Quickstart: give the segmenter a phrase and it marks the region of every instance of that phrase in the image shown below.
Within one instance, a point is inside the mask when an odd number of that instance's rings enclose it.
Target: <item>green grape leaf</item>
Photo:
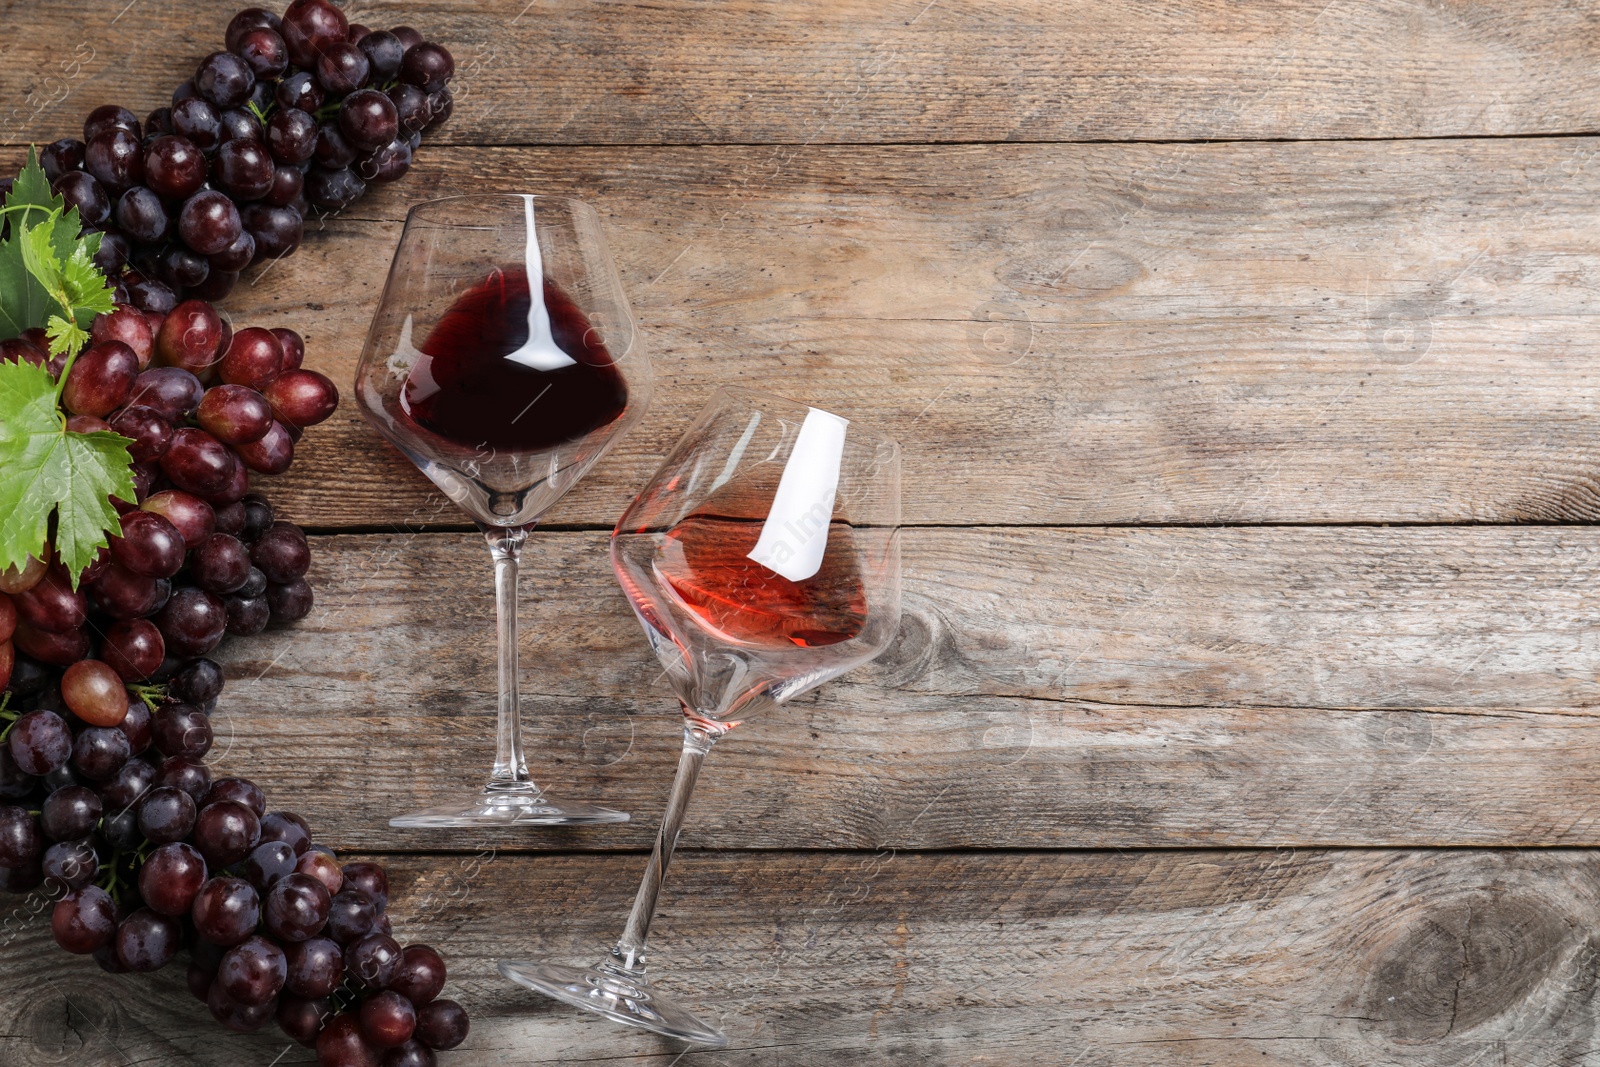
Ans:
[[[68,431],[56,400],[57,384],[45,368],[21,361],[0,364],[0,568],[23,566],[29,556],[42,556],[52,515],[56,517],[54,541],[57,556],[72,577],[73,585],[110,534],[120,534],[118,515],[109,498],[135,499],[128,439],[109,432],[78,433]]]

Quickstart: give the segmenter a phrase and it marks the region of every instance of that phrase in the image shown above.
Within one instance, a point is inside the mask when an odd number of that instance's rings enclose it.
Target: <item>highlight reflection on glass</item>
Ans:
[[[547,963],[502,961],[501,973],[530,988],[612,1019],[694,1042],[720,1047],[726,1040],[721,1031],[655,990],[646,976],[645,949],[650,920],[702,762],[714,743],[735,726],[875,657],[895,638],[900,619],[899,513],[899,446],[826,411],[742,389],[724,389],[703,412],[620,520],[611,543],[614,569],[681,704],[684,720],[683,751],[654,849],[621,939],[597,968],[587,969]]]
[[[390,820],[396,826],[545,825],[625,821],[625,812],[547,798],[530,778],[523,751],[517,681],[517,572],[521,549],[533,525],[642,415],[651,394],[651,373],[593,210],[575,199],[497,194],[448,198],[419,205],[410,212],[356,376],[356,397],[367,420],[475,520],[487,539],[495,566],[499,654],[498,754],[488,781],[441,805]]]

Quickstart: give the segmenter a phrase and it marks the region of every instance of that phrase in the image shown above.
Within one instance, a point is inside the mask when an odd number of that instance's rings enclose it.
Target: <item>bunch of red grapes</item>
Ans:
[[[126,108],[108,104],[89,113],[81,139],[65,138],[46,146],[39,160],[56,193],[78,210],[84,226],[104,234],[95,262],[122,289],[118,297],[146,310],[169,312],[185,294],[212,301],[228,295],[246,265],[291,254],[301,242],[307,213],[341,211],[373,185],[396,181],[408,171],[423,131],[451,115],[453,60],[449,52],[406,25],[379,31],[352,24],[328,0],[294,0],[281,18],[257,7],[242,10],[228,23],[224,50],[210,54],[173,94],[171,106],[153,110],[142,123]]]
[[[303,367],[304,342],[292,329],[233,328],[212,306],[251,261],[294,251],[308,209],[335,210],[407,170],[421,130],[449,115],[450,54],[404,26],[382,32],[351,25],[325,0],[296,0],[281,19],[257,8],[240,12],[229,25],[226,44],[142,126],[125,108],[101,107],[88,117],[84,139],[54,142],[40,157],[54,188],[102,238],[99,264],[113,281],[118,307],[93,321],[90,342],[68,368],[60,397],[71,431],[110,430],[130,439],[134,500],[114,500],[122,530],[73,583],[51,548],[0,578],[0,892],[49,892],[56,943],[114,973],[157,971],[188,951],[188,985],[225,1027],[244,1032],[275,1022],[330,1067],[425,1067],[466,1038],[469,1017],[457,1002],[441,998],[446,965],[431,947],[397,943],[387,918],[388,878],[381,865],[338,862],[294,812],[268,812],[263,790],[242,777],[213,778],[205,762],[224,674],[208,655],[223,639],[302,619],[312,607],[309,543],[249,482],[288,469],[303,430],[331,416],[339,395],[329,378]],[[0,341],[0,360],[27,360],[61,375],[66,357],[50,358],[42,330]]]

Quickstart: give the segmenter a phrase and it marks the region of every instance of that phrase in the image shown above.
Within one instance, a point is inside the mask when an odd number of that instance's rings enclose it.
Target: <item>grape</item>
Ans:
[[[39,859],[44,847],[38,820],[24,808],[9,805],[0,808],[0,868],[24,868]]]
[[[180,841],[160,845],[153,850],[140,868],[138,879],[140,894],[148,906],[163,915],[180,916],[189,913],[207,877],[207,865],[199,851]]]
[[[108,104],[98,107],[91,111],[85,121],[84,130],[84,141],[90,141],[102,133],[112,130],[123,130],[129,133],[136,139],[141,135],[140,125],[134,113],[121,106]]]
[[[276,30],[261,26],[242,35],[235,44],[230,44],[230,49],[242,58],[260,83],[261,79],[274,79],[280,77],[288,67],[288,55],[285,43]]]
[[[214,704],[224,687],[225,680],[220,666],[213,660],[201,658],[190,662],[172,678],[168,691],[173,698],[202,707]]]
[[[32,793],[38,781],[33,775],[27,774],[19,768],[6,745],[0,745],[0,799],[16,800],[25,797]]]
[[[349,24],[343,12],[325,0],[293,0],[282,16],[280,31],[287,45],[291,62],[297,67],[308,68],[314,66],[317,57],[329,47],[346,39]]]
[[[332,1014],[332,1003],[326,999],[307,999],[292,995],[286,995],[280,998],[276,1016],[280,1029],[293,1040],[305,1046],[313,1046],[322,1028],[322,1020]]]
[[[244,528],[245,520],[245,512],[242,503],[235,501],[216,508],[216,530],[237,536],[241,534]]]
[[[119,200],[115,210],[115,220],[119,228],[135,241],[146,243],[156,243],[162,241],[168,233],[171,223],[159,196],[148,188],[140,185],[127,190]]]
[[[455,1001],[445,999],[434,1001],[417,1011],[416,1037],[422,1043],[433,1049],[442,1051],[456,1047],[465,1040],[469,1029],[469,1018],[465,1010]]]
[[[295,205],[299,202],[303,192],[304,176],[298,166],[283,164],[275,166],[272,186],[262,199],[264,204],[276,207],[286,207]]]
[[[104,809],[100,796],[86,786],[67,786],[50,794],[41,805],[40,827],[45,837],[57,842],[80,839],[92,832],[103,815]]]
[[[93,881],[98,871],[100,859],[94,847],[84,840],[57,842],[45,850],[40,869],[48,881],[69,891],[82,889]]]
[[[124,275],[124,280],[127,284],[129,302],[149,314],[164,317],[178,302],[176,296],[169,286],[157,279],[137,276],[131,271]],[[153,331],[159,328],[159,323],[152,317],[151,322]]]
[[[271,331],[260,327],[251,327],[239,331],[235,334],[218,368],[222,381],[231,385],[248,386],[253,390],[261,388],[274,379],[281,372],[284,355],[281,343]]]
[[[368,60],[373,81],[388,82],[397,76],[406,48],[393,33],[384,29],[367,33],[359,42],[359,47]]]
[[[115,727],[125,718],[128,696],[121,678],[111,666],[99,660],[83,660],[68,667],[61,681],[62,696],[70,710],[87,724],[100,727]]]
[[[265,814],[265,795],[257,785],[249,780],[237,777],[224,777],[213,782],[204,799],[204,805],[226,801],[238,803],[248,809],[259,818]]]
[[[245,524],[241,535],[244,540],[254,543],[276,520],[275,512],[266,497],[258,493],[250,493],[241,501],[245,511]],[[261,588],[245,595],[258,595],[265,587],[264,583]]]
[[[43,663],[59,667],[65,667],[88,656],[90,647],[89,639],[85,630],[80,629],[65,633],[54,633],[38,629],[25,622],[20,622],[11,642],[15,649]]]
[[[156,336],[155,353],[158,361],[167,366],[182,368],[198,375],[204,372],[218,360],[223,339],[224,324],[214,308],[204,300],[190,299],[176,306],[165,318]],[[208,191],[191,199],[191,204],[203,197],[222,195]]]
[[[73,631],[82,625],[86,617],[86,602],[82,593],[73,590],[67,572],[57,564],[52,564],[47,570],[43,579],[29,589],[13,594],[11,598],[19,618],[30,625],[51,633],[65,633]]]
[[[246,109],[240,108],[233,108],[223,111],[219,116],[221,139],[219,150],[213,157],[212,175],[214,184],[218,173],[217,165],[221,147],[231,142],[254,143],[264,151],[264,127],[261,121]]]
[[[258,258],[280,258],[293,253],[302,241],[304,230],[303,216],[292,206],[279,207],[262,203],[247,205],[242,220],[256,244]]]
[[[180,490],[166,490],[149,496],[141,505],[141,509],[161,516],[173,525],[183,539],[186,548],[193,549],[210,537],[215,527],[216,516],[214,508],[198,497]]]
[[[17,620],[17,616],[14,603],[9,596],[0,594],[0,641],[8,641],[14,632]]]
[[[23,715],[12,725],[8,737],[10,754],[21,771],[30,775],[43,776],[65,765],[72,754],[72,735],[64,720],[52,710],[36,710]]]
[[[402,59],[399,75],[400,81],[416,86],[432,95],[444,90],[454,71],[453,57],[446,48],[430,42],[423,42],[407,49]]]
[[[309,614],[314,602],[314,594],[309,584],[302,578],[283,585],[269,585],[266,595],[271,622],[285,624],[295,622]]]
[[[197,420],[203,428],[225,444],[240,445],[260,440],[273,425],[273,409],[261,393],[245,385],[224,384],[208,389],[197,412]]]
[[[267,891],[278,881],[294,872],[296,858],[293,849],[286,842],[275,840],[264,840],[251,853],[243,865],[244,876],[259,891]],[[291,954],[291,967],[293,959]]]
[[[153,351],[153,334],[142,313],[129,305],[119,305],[110,312],[96,316],[90,331],[91,341],[97,343],[115,340],[128,345],[135,355],[141,372],[147,367]]]
[[[142,463],[158,460],[170,443],[172,432],[172,424],[153,408],[143,405],[125,406],[110,417],[110,428],[115,432],[130,439],[129,452],[135,463]]]
[[[317,1060],[322,1067],[379,1067],[379,1051],[367,1039],[362,1031],[358,1017],[353,1013],[345,1011],[334,1016],[326,1025],[316,1042]]]
[[[304,575],[309,567],[310,551],[304,533],[292,523],[275,520],[269,528],[261,533],[250,549],[252,563],[263,572],[270,583],[286,583]]]
[[[239,236],[222,251],[209,257],[208,262],[214,272],[235,274],[249,265],[255,257],[255,242],[253,236],[247,231],[242,231]],[[208,287],[205,299],[212,300],[221,298],[211,294]]]
[[[260,901],[256,890],[247,881],[232,877],[216,877],[206,882],[195,899],[191,912],[196,931],[211,943],[224,947],[231,947],[242,943],[255,932],[260,916]]]
[[[10,640],[0,641],[0,690],[5,689],[9,684],[15,660],[16,652],[15,646]],[[265,604],[263,599],[263,608]]]
[[[416,1027],[417,1017],[413,1005],[407,998],[393,991],[383,991],[363,1002],[360,1009],[360,1017],[364,1033],[371,1043],[382,1048],[394,1048],[410,1040]]]
[[[138,823],[141,833],[154,843],[165,844],[180,841],[189,836],[197,818],[197,806],[191,795],[183,789],[162,785],[148,791],[138,803]]]
[[[308,875],[293,873],[279,880],[268,890],[265,909],[266,930],[281,941],[305,941],[317,935],[326,923],[332,898],[323,882]]]
[[[148,678],[158,669],[165,654],[164,641],[158,629],[146,619],[121,619],[106,630],[99,653],[123,682],[135,682]]]
[[[110,432],[110,426],[105,420],[94,416],[78,415],[70,415],[66,420],[66,428],[68,432],[87,434],[97,432]]]
[[[233,801],[220,801],[201,808],[193,834],[194,843],[212,865],[219,868],[229,866],[247,857],[260,841],[260,823],[255,813],[243,805]]]
[[[390,983],[390,988],[403,995],[419,1008],[435,1000],[446,982],[446,969],[443,960],[434,949],[426,945],[411,945],[404,949],[401,963]]]
[[[159,913],[147,907],[134,912],[118,926],[115,939],[117,961],[127,970],[137,972],[150,972],[160,969],[174,958],[182,940],[182,928],[176,919]]]
[[[380,1067],[436,1067],[437,1059],[433,1051],[414,1039],[386,1052]]]
[[[343,883],[342,871],[334,858],[327,852],[321,850],[320,846],[315,846],[303,854],[297,862],[297,872],[317,878],[328,890],[330,894],[339,892]]]
[[[300,71],[282,80],[275,91],[275,100],[279,108],[286,111],[293,109],[313,114],[325,103],[325,93],[309,71]]]
[[[252,1032],[259,1029],[274,1017],[277,1006],[274,1000],[261,1005],[244,1005],[234,1002],[226,994],[220,981],[214,981],[208,990],[207,1005],[214,1019],[226,1028],[236,1032]]]
[[[350,23],[347,29],[346,40],[353,44],[359,43],[371,31],[367,26],[357,23]]]
[[[345,948],[346,976],[356,988],[371,991],[385,988],[398,972],[402,956],[402,949],[392,937],[378,932],[360,938]]]
[[[343,890],[334,895],[331,903],[327,931],[330,938],[341,946],[370,934],[377,917],[377,912],[370,898],[363,892],[353,888]]]
[[[227,998],[235,1004],[254,1007],[266,1004],[273,1000],[283,988],[287,967],[283,950],[267,939],[259,936],[251,936],[234,947],[223,956],[216,978]],[[254,891],[245,886],[245,890],[253,895]]]
[[[291,433],[280,423],[273,421],[268,431],[260,440],[235,446],[235,451],[246,467],[257,472],[270,475],[281,474],[293,464],[294,445]]]
[[[161,277],[177,290],[192,290],[204,285],[210,274],[210,263],[206,258],[180,245],[172,245],[162,252],[158,266]]]
[[[179,216],[179,234],[189,247],[205,256],[223,252],[241,231],[242,224],[237,206],[223,193],[215,190],[206,190],[192,196],[184,203]]]
[[[21,868],[0,868],[0,892],[20,894],[25,893],[39,886],[43,881],[42,867],[36,862]]]
[[[214,595],[194,587],[185,587],[175,591],[153,620],[161,631],[170,653],[181,656],[201,656],[215,648],[225,632],[226,617],[223,603]]]
[[[193,82],[198,93],[219,109],[236,108],[247,101],[255,84],[255,74],[244,60],[230,52],[215,52],[203,59],[197,68]]]
[[[152,718],[151,727],[152,742],[163,757],[184,756],[196,759],[203,757],[212,747],[213,734],[209,719],[199,708],[183,703],[170,703],[159,709]],[[219,863],[202,847],[213,867],[227,866],[227,863]],[[198,823],[194,834],[199,834]]]
[[[337,124],[332,123],[320,126],[313,152],[313,159],[319,168],[330,171],[348,167],[356,160],[358,151],[341,132]]]
[[[172,423],[180,423],[195,411],[204,394],[204,386],[193,373],[180,367],[155,367],[142,372],[136,380],[128,402],[128,406],[141,405],[151,407]]]
[[[357,149],[369,151],[376,149],[394,140],[399,131],[398,113],[394,104],[384,93],[373,89],[360,89],[345,97],[341,103],[339,114],[339,129],[349,143]]]
[[[370,64],[366,53],[354,44],[347,41],[330,45],[317,59],[316,70],[318,81],[327,92],[335,96],[341,96],[354,92],[367,84],[370,73]]]
[[[141,618],[152,614],[165,604],[170,592],[170,582],[137,575],[114,563],[90,585],[97,608],[114,619],[125,620]]]
[[[184,200],[198,192],[205,182],[207,175],[206,162],[199,146],[185,136],[173,134],[158,137],[146,148],[144,158],[144,173],[146,185],[161,197],[170,200]]]
[[[87,226],[101,226],[106,224],[111,216],[112,204],[104,188],[94,176],[82,171],[73,171],[62,175],[52,183],[52,190],[62,197],[66,208],[78,210],[81,224]]]
[[[246,583],[252,565],[248,551],[238,539],[226,534],[215,534],[195,550],[190,561],[191,577],[200,588],[219,595],[233,593]]]
[[[430,96],[429,105],[432,115],[429,123],[430,127],[448,120],[453,111],[453,95],[449,89],[445,88]]]
[[[222,190],[239,200],[252,200],[261,197],[271,188],[274,171],[272,158],[264,144],[254,139],[231,139],[222,144],[216,152],[212,166],[213,179]]]
[[[85,142],[72,138],[63,138],[48,145],[40,151],[39,161],[47,180],[53,184],[61,175],[78,170],[84,163]]]
[[[408,49],[417,44],[423,43],[425,39],[420,32],[410,26],[403,25],[392,27],[390,32],[399,39],[404,49]]]
[[[20,338],[13,338],[0,342],[0,362],[11,363],[27,363],[37,366],[47,366],[49,359],[45,352],[30,342]]]
[[[301,368],[305,352],[303,339],[296,331],[286,328],[276,328],[271,331],[279,341],[284,354],[283,363],[281,370],[285,372]]]
[[[89,727],[79,732],[75,738],[71,766],[76,772],[93,781],[104,781],[112,778],[131,756],[131,746],[126,734],[116,727]]]
[[[130,700],[126,714],[122,722],[118,724],[118,729],[127,737],[131,755],[139,755],[150,747],[152,726],[150,713],[143,701],[136,698]]]
[[[125,129],[115,128],[100,133],[87,141],[85,152],[85,168],[110,195],[118,195],[143,181],[143,150],[139,139]]]
[[[175,134],[186,139],[203,153],[212,151],[221,142],[221,124],[216,110],[205,100],[199,97],[192,97],[176,103],[172,107],[172,123]]]
[[[281,811],[269,813],[262,818],[262,838],[263,842],[278,841],[290,845],[297,857],[303,854],[309,849],[311,841],[310,831],[304,819],[292,812]]]
[[[411,145],[399,138],[357,163],[356,171],[363,179],[373,184],[386,184],[401,179],[410,168],[414,154]]]
[[[52,911],[51,926],[54,939],[61,948],[70,953],[81,955],[91,953],[111,943],[117,931],[116,908],[111,896],[104,890],[95,886],[83,886],[68,893],[56,902]]]
[[[162,471],[179,488],[203,497],[208,497],[224,492],[233,481],[238,463],[234,454],[212,436],[201,429],[185,428],[175,433],[169,446],[160,461]]]
[[[344,965],[343,952],[335,942],[325,937],[317,937],[304,941],[291,943],[285,947],[287,964],[286,989],[297,996],[313,999],[329,996],[337,989],[343,979]]]
[[[153,511],[140,509],[129,512],[122,517],[122,535],[110,538],[111,552],[117,564],[131,572],[153,578],[170,578],[180,570],[184,562],[185,542],[179,531],[163,516]]]
[[[151,791],[156,779],[157,769],[145,759],[130,758],[110,781],[100,785],[100,794],[108,808],[125,809],[134,820],[134,829],[137,836],[144,836],[137,824],[137,812],[132,810],[134,805]],[[130,737],[130,747],[141,748],[134,743]],[[129,720],[124,720],[125,727]]]
[[[43,579],[47,569],[47,561],[30,555],[20,569],[14,566],[0,570],[0,592],[13,596],[31,589]]]
[[[339,397],[337,388],[331,380],[319,372],[305,369],[287,370],[265,386],[264,393],[271,406],[274,417],[280,422],[301,428],[317,425],[328,418],[337,408]]]
[[[251,31],[264,28],[276,31],[281,23],[278,16],[262,8],[254,7],[240,10],[230,21],[225,32],[225,45],[230,52],[239,52],[243,42]]]
[[[18,651],[14,658],[10,684],[6,687],[14,696],[25,697],[35,695],[42,691],[50,681],[50,672],[41,664]]]
[[[152,139],[156,136],[172,133],[171,108],[164,106],[152,110],[147,116],[144,124],[146,139]]]

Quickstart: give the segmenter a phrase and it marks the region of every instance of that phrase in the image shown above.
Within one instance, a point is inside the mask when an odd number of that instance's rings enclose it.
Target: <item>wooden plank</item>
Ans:
[[[1597,898],[1590,854],[1570,852],[1270,852],[905,854],[685,854],[675,863],[654,930],[651,964],[663,988],[720,1021],[731,1039],[728,1051],[683,1053],[684,1047],[546,1002],[498,977],[494,963],[505,957],[592,963],[617,935],[644,859],[638,856],[398,858],[391,871],[396,929],[448,953],[450,991],[477,1016],[467,1044],[440,1062],[451,1067],[514,1063],[754,1064],[919,1063],[942,1067],[986,1063],[1160,1067],[1250,1063],[1277,1067],[1585,1062],[1594,1039]],[[52,948],[43,921],[27,922],[4,949],[10,995],[0,999],[0,1057],[17,1067],[58,1063],[198,1065],[273,1062],[287,1042],[273,1031],[241,1037],[222,1032],[184,991],[181,969],[115,979]],[[279,1062],[309,1062],[297,1048]]]
[[[1600,448],[1600,315],[1600,218],[1583,171],[1600,141],[1560,140],[1442,143],[795,150],[775,169],[762,149],[453,150],[435,154],[406,181],[378,192],[228,300],[236,322],[295,325],[312,337],[312,362],[349,383],[406,206],[414,199],[484,188],[536,188],[588,197],[600,206],[659,377],[656,408],[549,518],[608,527],[718,382],[739,382],[799,396],[881,427],[906,443],[906,519],[924,523],[1502,522],[1600,518],[1592,458]],[[422,527],[464,519],[346,406],[308,439],[296,467],[272,489],[300,519],[319,526]]]
[[[1600,110],[1600,58],[1588,12],[1550,0],[1501,6],[1198,0],[1142,8],[1066,0],[1030,4],[991,0],[833,0],[800,4],[761,0],[712,5],[676,0],[651,4],[557,0],[528,8],[524,0],[462,4],[439,0],[410,0],[402,5],[358,5],[355,18],[412,24],[454,50],[462,96],[446,135],[458,143],[763,143],[1375,138],[1562,133],[1593,130]],[[232,5],[26,3],[10,0],[0,11],[8,31],[0,82],[0,137],[9,142],[62,137],[99,103],[122,102],[142,114],[159,105],[202,56],[219,47]]]
[[[880,660],[736,731],[713,755],[684,841],[715,848],[1125,847],[1191,845],[1442,844],[1548,845],[1600,843],[1600,686],[1586,596],[1600,572],[1600,536],[1588,528],[908,530],[906,613],[900,641]],[[523,664],[531,764],[553,795],[611,803],[636,815],[628,827],[486,836],[390,831],[387,819],[483,777],[492,757],[493,657],[488,556],[474,534],[316,538],[317,610],[298,628],[224,646],[231,680],[216,721],[218,772],[251,775],[342,848],[642,848],[650,844],[676,759],[677,709],[608,566],[603,533],[538,533],[526,553]]]

